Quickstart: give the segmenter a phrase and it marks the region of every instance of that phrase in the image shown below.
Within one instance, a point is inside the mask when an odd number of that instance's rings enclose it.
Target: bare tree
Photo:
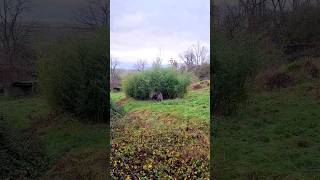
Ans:
[[[169,63],[172,68],[177,70],[178,68],[178,62],[172,58],[169,60]]]
[[[190,71],[194,71],[200,66],[203,64],[208,62],[209,60],[209,49],[198,42],[197,44],[193,44],[191,48],[188,49],[188,50],[181,54],[179,56],[181,60],[184,65],[185,70]]]
[[[88,0],[87,5],[86,7],[79,10],[77,20],[78,22],[95,30],[98,29],[103,26],[109,26],[109,18],[110,12],[109,1],[107,0]]]
[[[6,57],[4,59],[8,61],[9,64],[13,64],[14,58],[14,56],[16,56],[18,48],[24,43],[29,32],[29,30],[26,25],[23,26],[20,21],[26,11],[27,7],[27,0],[1,0],[0,7],[0,47],[2,52],[3,52]]]
[[[195,57],[195,66],[198,66],[206,62],[207,60],[208,62],[208,52],[209,52],[208,48],[202,45],[200,44],[202,43],[197,42],[197,44],[192,45],[192,50]]]
[[[160,68],[162,64],[162,52],[160,47],[159,49],[159,54],[156,58],[154,62],[153,60],[153,65],[152,63],[153,67],[158,68]]]
[[[30,35],[31,27],[35,24],[23,22],[23,18],[28,11],[28,0],[0,0],[0,73],[3,75],[0,75],[0,85],[1,85],[7,88],[15,81],[26,79],[30,79],[34,73],[34,69],[35,65],[34,60],[34,53],[30,46],[27,46],[28,40],[28,36]]]
[[[184,52],[185,53],[179,55],[180,59],[181,59],[183,64],[184,64],[184,67],[186,71],[193,71],[195,69],[195,65],[196,57],[192,49],[188,49],[188,50]]]
[[[153,67],[156,68],[160,68],[162,64],[162,59],[159,57],[158,56],[155,60],[154,62],[153,60]]]
[[[138,60],[134,66],[137,71],[143,71],[144,70],[147,63],[145,63],[147,62],[143,60],[139,60],[139,62]]]
[[[260,28],[262,28],[261,26],[264,22],[266,18],[267,10],[266,12],[267,1],[269,0],[239,0],[239,6],[242,10],[243,14],[246,19],[246,25],[248,30],[251,31],[256,31]]]
[[[117,58],[113,57],[111,57],[110,68],[110,87],[113,88],[119,85],[120,83],[120,78],[119,74],[118,67],[119,62]]]
[[[226,33],[227,37],[231,39],[234,38],[236,32],[242,31],[241,30],[242,24],[241,24],[244,18],[243,19],[243,14],[241,13],[241,9],[236,5],[226,5],[225,7],[221,8],[220,9],[220,15],[222,15],[219,20],[220,26]]]

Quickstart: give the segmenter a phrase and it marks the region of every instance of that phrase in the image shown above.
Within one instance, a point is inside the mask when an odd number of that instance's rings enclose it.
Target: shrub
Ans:
[[[108,68],[108,61],[107,50],[108,42],[105,37],[105,31],[92,35],[89,39],[77,38],[78,37],[65,38],[54,44],[49,47],[49,53],[43,57],[40,58],[39,69],[41,90],[48,100],[50,105],[54,108],[74,115],[83,120],[98,121],[106,121],[109,119],[108,114],[108,95],[109,91],[107,82]]]
[[[223,35],[214,37],[212,50],[211,54],[213,66],[213,109],[214,113],[229,114],[236,110],[236,106],[243,102],[247,99],[247,81],[252,79],[258,67],[263,64],[265,60],[262,58],[265,57],[260,49],[261,45],[257,42],[259,42],[255,37],[247,36],[242,36],[232,40],[228,40]]]
[[[136,74],[125,77],[122,84],[125,92],[129,96],[138,99],[144,100],[149,99],[151,94],[154,92],[160,91],[162,94],[164,99],[171,99],[183,96],[187,91],[187,87],[191,81],[189,75],[185,74],[180,74],[175,70],[171,69],[155,68],[151,68],[153,69],[140,72],[136,73]]]

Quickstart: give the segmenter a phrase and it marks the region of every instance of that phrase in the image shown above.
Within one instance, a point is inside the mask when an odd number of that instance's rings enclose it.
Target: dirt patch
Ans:
[[[118,101],[116,103],[117,106],[123,106],[128,100],[128,98],[123,98]]]
[[[190,85],[189,89],[192,90],[198,90],[210,87],[210,80],[202,80],[204,81],[197,82]]]
[[[295,75],[294,77],[293,73],[285,72],[287,71],[283,70],[282,66],[278,65],[273,65],[266,68],[257,75],[255,79],[256,88],[271,91],[276,89],[285,88],[286,88],[294,84],[295,82]]]
[[[304,69],[305,73],[310,77],[308,78],[314,79],[319,77],[319,69],[317,65],[310,60],[307,60],[304,64]]]
[[[46,116],[33,116],[32,114],[27,117],[32,121],[30,128],[27,129],[27,131],[28,131],[35,136],[40,135],[46,132],[46,129],[51,128],[55,126],[56,126],[57,122],[58,115],[55,113],[51,113]]]

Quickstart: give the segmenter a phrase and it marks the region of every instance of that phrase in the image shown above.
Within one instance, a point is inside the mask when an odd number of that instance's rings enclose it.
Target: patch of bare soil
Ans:
[[[204,81],[197,82],[190,85],[189,89],[192,90],[198,90],[206,88],[209,88],[210,86],[210,80],[202,80]]]
[[[31,127],[26,130],[34,136],[38,136],[41,135],[46,132],[47,129],[50,128],[54,127],[57,125],[57,121],[58,115],[55,113],[51,113],[46,116],[33,116],[31,113],[28,118],[31,120]]]
[[[116,102],[117,106],[122,106],[129,100],[127,98],[124,98],[120,99],[120,100]]]

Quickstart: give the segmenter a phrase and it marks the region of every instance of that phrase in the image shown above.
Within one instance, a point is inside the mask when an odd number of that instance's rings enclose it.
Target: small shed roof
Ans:
[[[18,82],[14,82],[13,85],[14,86],[32,86],[38,83],[38,81],[16,81]]]

